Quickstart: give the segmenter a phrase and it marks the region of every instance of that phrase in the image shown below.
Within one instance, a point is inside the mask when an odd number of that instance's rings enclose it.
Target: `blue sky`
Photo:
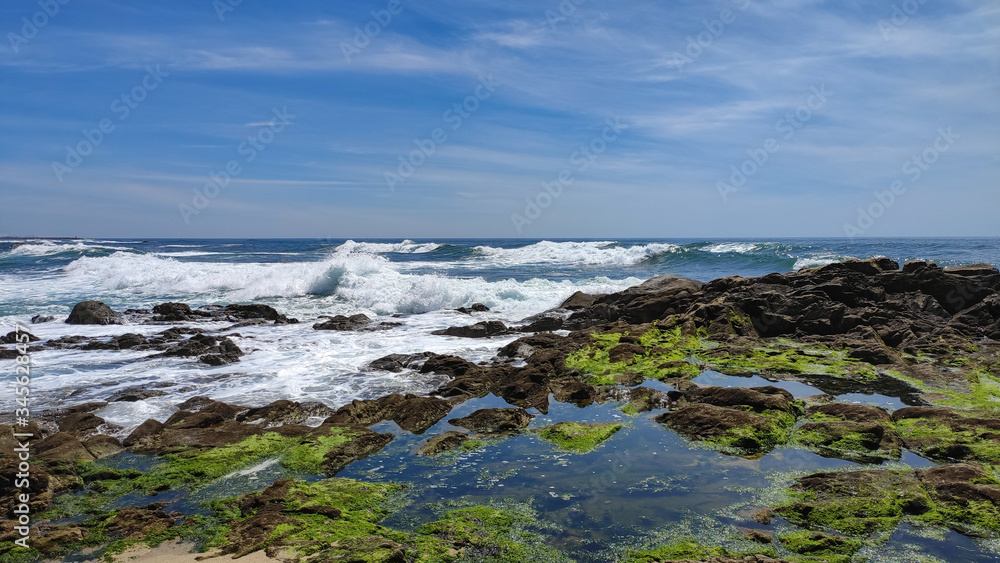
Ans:
[[[0,6],[0,194],[4,202],[0,234],[123,237],[647,237],[1000,235],[1000,4],[988,1],[720,1],[616,2],[610,0],[269,2],[228,0],[133,4],[105,0],[11,0]],[[206,184],[229,164],[235,172],[223,188]],[[68,156],[67,146],[88,153]]]

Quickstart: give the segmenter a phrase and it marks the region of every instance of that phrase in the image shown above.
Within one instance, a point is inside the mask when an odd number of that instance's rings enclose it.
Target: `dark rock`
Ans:
[[[31,318],[31,324],[40,324],[56,320],[54,316],[44,315],[36,315]]]
[[[82,441],[83,446],[97,459],[105,458],[123,451],[123,444],[116,438],[111,436],[98,434],[87,438]]]
[[[452,404],[446,400],[433,397],[419,397],[407,394],[406,399],[397,405],[390,418],[402,429],[418,434],[422,433],[446,416],[452,410]]]
[[[337,315],[323,322],[314,324],[313,327],[316,330],[328,330],[349,331],[358,330],[367,326],[371,323],[371,319],[367,315],[361,314],[356,314],[349,317],[342,315]]]
[[[595,295],[587,294],[581,291],[577,291],[563,302],[559,307],[560,308],[570,310],[576,310],[585,309],[593,306],[598,299],[606,296],[606,294],[599,294]]]
[[[431,351],[415,354],[390,354],[372,361],[368,366],[369,369],[387,371],[396,373],[400,372],[404,369],[411,368],[416,364],[434,355]]]
[[[506,325],[500,321],[483,321],[470,326],[458,327],[451,327],[441,330],[433,331],[432,334],[437,335],[451,336],[467,338],[484,338],[508,334],[510,332]]]
[[[162,533],[174,526],[176,518],[164,512],[163,508],[168,503],[155,503],[141,507],[129,507],[118,510],[110,521],[103,527],[103,532],[111,538],[123,540],[135,540]]]
[[[468,434],[456,431],[449,431],[442,434],[429,438],[417,451],[417,455],[426,456],[433,456],[439,453],[459,447],[470,439]]]
[[[299,403],[286,400],[279,400],[262,407],[250,409],[236,417],[237,421],[255,424],[261,424],[266,428],[288,424],[302,424],[311,418],[318,418],[325,419],[332,415],[334,411],[322,403],[316,402]]]
[[[475,312],[487,312],[491,309],[485,305],[481,303],[475,303],[468,307],[462,307],[455,309],[459,312],[466,314],[471,314]]]
[[[222,424],[226,419],[222,416],[218,414],[209,412],[203,412],[194,413],[187,411],[179,411],[170,416],[164,424],[165,428],[169,430],[179,430],[199,428],[206,428]]]
[[[0,343],[7,344],[20,344],[30,342],[35,342],[40,340],[39,338],[29,333],[22,331],[12,331],[0,338]]]
[[[152,312],[156,315],[153,320],[160,321],[169,321],[173,322],[186,321],[194,314],[190,306],[184,303],[168,302],[153,307]]]
[[[35,445],[33,453],[49,462],[67,462],[92,461],[96,458],[83,444],[77,436],[64,432],[60,432],[51,435]]]
[[[106,400],[109,402],[135,402],[145,400],[149,398],[164,396],[166,392],[158,389],[150,388],[163,386],[163,384],[150,386],[148,385],[132,386],[115,392]],[[172,383],[167,383],[165,386],[172,386]]]
[[[91,324],[102,325],[115,324],[118,320],[118,315],[108,306],[102,302],[96,301],[85,301],[75,305],[66,321],[69,324]]]
[[[481,367],[457,356],[439,355],[431,355],[420,368],[420,373],[435,373],[457,377],[468,375],[481,372]]]
[[[226,306],[222,311],[228,316],[235,319],[255,319],[260,318],[272,321],[278,320],[281,316],[274,308],[263,304],[252,304],[248,305],[234,304]]]
[[[524,408],[497,408],[495,409],[480,409],[465,417],[452,419],[448,421],[451,425],[459,426],[475,432],[494,433],[515,431],[527,427],[532,417]]]

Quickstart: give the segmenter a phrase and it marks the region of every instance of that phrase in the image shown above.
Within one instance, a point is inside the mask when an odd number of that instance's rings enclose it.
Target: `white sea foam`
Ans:
[[[101,249],[106,250],[123,250],[119,247],[106,246],[97,244],[86,244],[82,242],[70,243],[59,243],[48,241],[38,241],[24,244],[10,250],[8,255],[15,256],[44,256],[70,252],[83,253],[88,251]]]
[[[407,240],[397,243],[356,242],[351,239],[336,247],[336,252],[345,254],[356,253],[371,253],[375,254],[388,253],[400,253],[415,254],[433,252],[443,245],[436,243],[417,243],[411,240]]]
[[[487,246],[479,246],[474,248],[482,257],[499,266],[552,263],[613,266],[628,266],[638,264],[657,254],[676,251],[679,247],[672,244],[658,243],[630,246],[624,246],[612,241],[586,242],[562,242],[543,241],[526,246],[514,248],[499,248]]]
[[[747,254],[760,249],[765,243],[733,242],[722,243],[714,244],[704,249],[705,252],[714,253],[730,253]]]

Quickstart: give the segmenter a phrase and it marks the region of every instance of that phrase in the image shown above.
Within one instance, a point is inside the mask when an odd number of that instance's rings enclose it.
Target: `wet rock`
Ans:
[[[487,312],[491,309],[485,305],[481,303],[475,303],[468,307],[461,307],[455,310],[464,314],[470,314],[478,312]]]
[[[391,394],[378,399],[366,400],[354,400],[350,403],[341,407],[324,422],[336,425],[352,425],[369,426],[385,420],[391,419],[395,410],[406,398],[400,394]]]
[[[236,417],[237,421],[255,424],[261,424],[266,428],[288,424],[302,424],[313,418],[326,419],[335,412],[320,402],[313,402],[299,403],[286,400],[279,400],[262,407],[250,409]]]
[[[447,422],[453,425],[462,427],[475,432],[489,433],[510,432],[519,430],[528,426],[532,417],[524,408],[495,408],[493,409],[480,409],[465,417],[451,419]]]
[[[65,322],[69,324],[83,324],[106,325],[118,323],[118,314],[114,312],[111,308],[102,302],[96,301],[85,301],[76,304]]]
[[[325,330],[352,331],[361,329],[366,327],[371,323],[371,319],[367,315],[361,314],[356,314],[349,317],[342,315],[336,315],[323,322],[314,324],[313,327],[316,330]]]
[[[609,362],[629,362],[633,360],[636,355],[640,356],[645,354],[645,348],[636,344],[624,343],[616,346],[609,350]]]
[[[419,363],[434,355],[431,351],[415,354],[390,354],[372,361],[368,366],[369,369],[387,371],[397,373],[409,368],[413,368]]]
[[[709,404],[724,407],[748,407],[756,413],[762,413],[769,410],[781,411],[795,414],[799,408],[794,399],[793,395],[787,391],[773,386],[766,386],[750,388],[709,386],[711,387],[694,388],[683,392],[683,397],[687,402]]]
[[[405,399],[395,408],[391,418],[402,429],[418,434],[422,433],[446,416],[452,410],[452,405],[449,401],[434,397],[422,397],[407,395]]]
[[[423,456],[433,456],[445,451],[457,448],[461,446],[470,439],[468,434],[456,431],[448,431],[443,434],[431,437],[418,449],[417,454]]]
[[[164,429],[164,424],[154,419],[147,419],[127,436],[122,442],[125,447],[132,447],[149,441],[153,437],[161,433]]]
[[[152,310],[153,316],[152,320],[158,322],[177,322],[202,320],[213,317],[213,312],[203,310],[194,310],[186,303],[168,302],[154,306]]]
[[[30,342],[35,342],[40,340],[39,338],[29,333],[22,331],[12,331],[0,338],[0,343],[7,344],[20,344]]]
[[[163,382],[158,384],[151,384],[134,386],[119,390],[115,392],[107,398],[107,402],[137,402],[151,398],[165,396],[166,392],[155,387],[170,387],[175,384],[168,382]]]
[[[980,461],[986,463],[996,463],[1000,449],[1000,420],[991,412],[962,411],[938,407],[908,407],[894,411],[892,418],[906,447],[932,459],[944,461]]]
[[[774,419],[743,410],[716,406],[709,404],[698,404],[661,414],[654,419],[658,422],[664,424],[679,433],[697,441],[710,441],[725,449],[731,448],[753,454],[765,452],[786,441],[788,428],[778,423]]]
[[[382,449],[393,440],[393,435],[388,433],[378,433],[363,427],[350,427],[348,432],[352,435],[349,440],[330,449],[325,453],[322,467],[326,475],[333,476],[353,462],[365,458]],[[309,436],[328,436],[332,427],[324,424],[313,431]]]
[[[979,464],[962,463],[917,470],[871,470],[818,473],[800,478],[792,487],[793,502],[777,507],[775,512],[796,525],[827,528],[852,535],[867,536],[873,532],[893,530],[904,516],[926,524],[946,526],[972,535],[1000,529],[1000,481]]]
[[[598,299],[606,296],[606,294],[597,294],[595,295],[587,294],[581,291],[577,291],[563,302],[559,307],[560,308],[570,310],[576,310],[585,309],[593,306]]]
[[[99,459],[120,453],[124,449],[122,443],[116,438],[112,436],[104,435],[99,434],[86,438],[81,442],[87,451],[97,459]]]
[[[594,402],[597,396],[597,389],[591,385],[575,380],[551,382],[549,386],[556,401],[567,403],[571,403],[581,407],[586,406]]]
[[[195,413],[187,411],[178,411],[169,417],[164,424],[165,428],[171,430],[179,430],[201,428],[206,428],[218,425],[224,422],[225,418],[218,414],[207,412],[199,412]]]
[[[483,321],[470,326],[456,327],[451,327],[441,330],[433,331],[432,335],[440,335],[467,338],[485,338],[504,335],[510,332],[507,326],[501,321]]]
[[[32,316],[31,321],[32,324],[40,324],[56,320],[54,316],[44,315],[39,315]]]
[[[227,337],[219,339],[203,333],[198,333],[185,340],[170,347],[160,354],[161,357],[188,357],[197,356],[202,363],[215,366],[239,361],[239,357],[243,355],[243,351]]]
[[[105,526],[103,532],[113,539],[136,540],[154,534],[159,534],[174,526],[176,518],[164,512],[163,508],[168,503],[155,503],[141,507],[129,507],[118,510],[115,515]]]
[[[227,316],[234,319],[264,319],[272,321],[278,320],[281,315],[272,307],[262,304],[251,304],[247,305],[239,304],[230,304],[225,307],[222,312]]]
[[[431,355],[420,368],[420,373],[436,373],[456,377],[460,377],[479,373],[482,371],[480,367],[462,358],[456,356],[442,355]]]
[[[647,412],[655,409],[664,408],[667,404],[668,400],[666,394],[661,391],[654,389],[641,386],[627,390],[627,397],[628,403],[634,406],[637,412]]]
[[[97,432],[99,427],[105,423],[105,420],[89,412],[73,412],[61,418],[57,421],[60,431],[76,436],[86,436]]]
[[[93,461],[95,457],[76,436],[65,432],[60,432],[51,435],[35,445],[34,452],[48,462],[66,462]]]

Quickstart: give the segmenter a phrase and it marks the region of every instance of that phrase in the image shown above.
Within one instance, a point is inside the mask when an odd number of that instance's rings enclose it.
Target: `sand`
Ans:
[[[186,542],[165,542],[154,548],[143,546],[136,546],[129,549],[119,555],[115,556],[116,563],[195,563],[201,561],[209,561],[215,563],[221,563],[232,561],[232,555],[220,555],[216,552],[201,553],[193,552],[194,545]],[[237,561],[241,563],[274,563],[281,560],[268,557],[262,550],[242,557]]]

